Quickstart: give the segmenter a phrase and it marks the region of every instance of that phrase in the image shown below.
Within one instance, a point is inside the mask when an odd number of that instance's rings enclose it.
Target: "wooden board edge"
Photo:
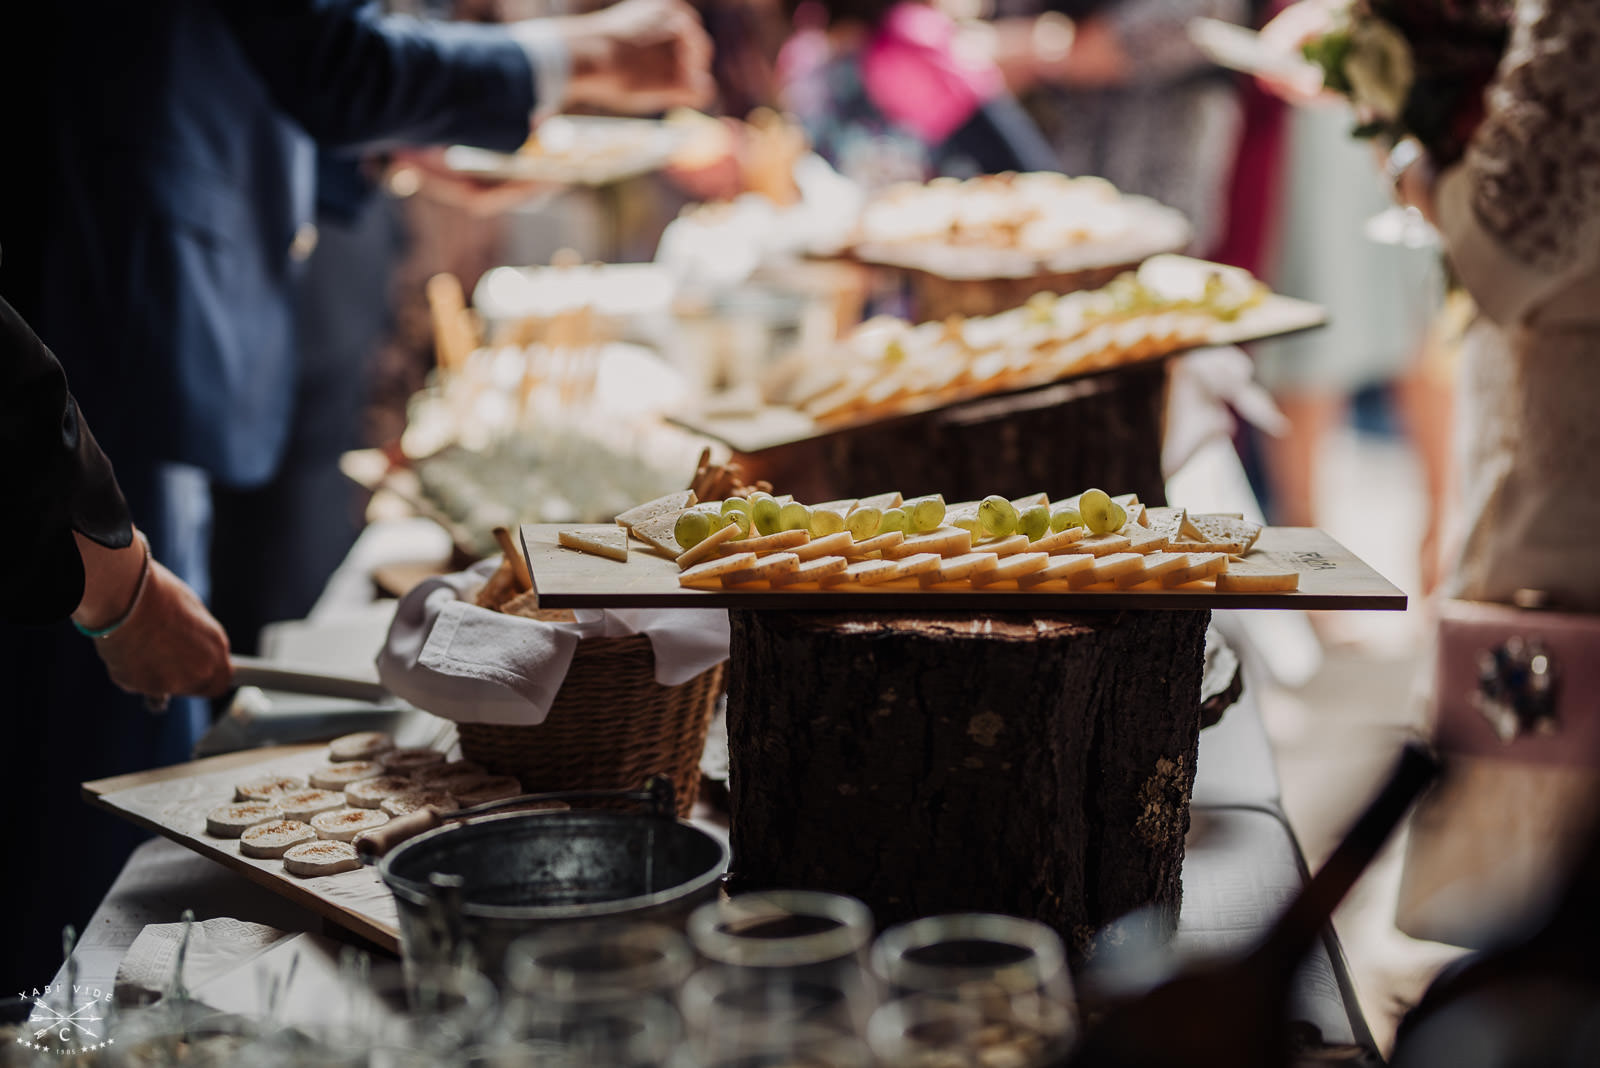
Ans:
[[[214,772],[232,770],[282,758],[293,757],[326,746],[326,741],[245,749],[178,764],[80,783],[85,798],[94,798],[136,787]]]
[[[245,862],[242,858],[195,838],[177,833],[156,821],[111,803],[104,793],[94,793],[91,787],[115,782],[123,776],[82,784],[83,796],[91,805],[142,828],[160,835],[243,876],[252,882],[299,905],[398,956],[400,952],[399,931],[346,910],[304,887]],[[259,753],[263,750],[248,750],[243,752]],[[150,778],[147,782],[163,781]],[[226,770],[214,767],[207,770]],[[178,765],[182,768],[195,765]]]

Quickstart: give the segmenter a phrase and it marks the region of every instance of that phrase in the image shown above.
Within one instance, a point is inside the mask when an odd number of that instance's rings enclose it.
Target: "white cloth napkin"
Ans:
[[[183,985],[192,991],[262,953],[288,935],[276,928],[256,923],[221,917],[193,923],[184,962]],[[172,987],[184,926],[183,922],[145,925],[128,949],[118,969],[115,982],[116,998],[123,1004],[139,1003],[164,994]]]
[[[426,580],[402,598],[377,663],[379,678],[391,692],[423,710],[459,723],[535,725],[545,721],[581,639],[645,634],[653,646],[656,682],[666,686],[679,685],[728,658],[729,630],[726,611],[697,609],[615,610],[577,610],[574,622],[546,622],[491,611],[465,601],[498,567],[497,558],[481,562],[467,571]]]

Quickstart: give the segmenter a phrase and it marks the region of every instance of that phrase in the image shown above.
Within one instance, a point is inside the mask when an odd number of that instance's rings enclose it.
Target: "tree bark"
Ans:
[[[1166,364],[1159,362],[1077,380],[1021,394],[972,401],[920,415],[898,418],[824,437],[735,456],[751,480],[767,479],[777,491],[809,503],[898,490],[909,497],[938,491],[949,501],[979,499],[994,492],[1012,498],[1040,491],[1065,496],[1096,485],[1113,494],[1135,492],[1147,506],[1165,502],[1161,457],[1166,399]]]
[[[728,712],[733,870],[736,886],[822,888],[856,896],[871,905],[880,925],[954,911],[990,911],[1036,918],[1057,930],[1081,959],[1098,929],[1135,909],[1163,935],[1175,930],[1181,893],[1180,876],[1200,725],[1200,688],[1208,611],[903,616],[733,611]]]

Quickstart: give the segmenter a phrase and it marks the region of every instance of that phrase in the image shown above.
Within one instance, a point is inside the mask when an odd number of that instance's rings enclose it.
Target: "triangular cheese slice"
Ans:
[[[674,522],[677,515],[685,509],[697,503],[697,498],[692,490],[683,490],[662,496],[629,509],[617,515],[614,520],[620,527],[633,528],[639,524],[663,515],[672,515]]]
[[[558,531],[558,542],[561,546],[578,551],[623,562],[628,559],[627,531],[619,527],[590,527],[578,529]]]

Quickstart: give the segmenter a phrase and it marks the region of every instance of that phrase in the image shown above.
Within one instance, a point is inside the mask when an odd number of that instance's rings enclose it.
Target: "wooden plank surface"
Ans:
[[[1272,294],[1231,322],[1217,322],[1203,342],[1107,367],[1101,367],[1060,375],[1047,372],[1011,379],[1001,388],[950,391],[898,401],[893,411],[820,422],[793,407],[770,405],[746,411],[701,411],[669,416],[669,420],[687,429],[720,441],[741,453],[749,453],[848,432],[894,420],[908,419],[975,402],[990,402],[1112,374],[1168,360],[1202,346],[1235,344],[1296,333],[1325,325],[1328,315],[1322,306],[1303,300]]]
[[[326,744],[261,747],[182,764],[82,783],[81,790],[87,802],[199,853],[393,953],[399,954],[398,918],[394,900],[373,867],[316,878],[301,878],[284,872],[281,861],[246,858],[238,853],[238,840],[212,837],[204,832],[204,813],[233,799],[233,784],[265,774],[304,774],[326,762]]]
[[[914,579],[873,586],[734,590],[686,588],[678,585],[679,567],[634,541],[626,563],[559,547],[558,530],[585,529],[575,525],[523,525],[521,535],[541,608],[671,607],[867,611],[961,610],[973,612],[1110,609],[1192,610],[1203,609],[1405,610],[1407,595],[1323,531],[1313,528],[1266,528],[1251,557],[1269,557],[1300,572],[1300,590],[1286,593],[1236,593],[1202,589],[1116,589],[1107,584],[1071,591],[1019,590],[1012,581],[979,588],[922,589]]]

